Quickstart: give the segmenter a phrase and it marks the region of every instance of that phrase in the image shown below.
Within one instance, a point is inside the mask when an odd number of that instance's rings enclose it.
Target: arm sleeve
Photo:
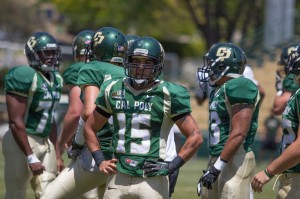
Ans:
[[[232,106],[236,104],[247,103],[245,104],[250,104],[254,106],[256,105],[257,101],[258,93],[258,89],[256,85],[251,81],[245,78],[239,78],[229,81],[225,86],[226,96],[228,99],[231,105]]]
[[[173,91],[171,95],[171,118],[177,120],[181,118],[180,116],[182,116],[182,117],[190,113],[191,113],[190,98],[189,92],[188,92],[186,88],[183,87],[178,85]]]
[[[6,74],[5,79],[5,90],[7,93],[11,93],[17,95],[25,97],[27,97],[30,91],[34,76],[35,76],[35,72],[32,68],[24,66],[25,67],[16,67],[12,69]]]

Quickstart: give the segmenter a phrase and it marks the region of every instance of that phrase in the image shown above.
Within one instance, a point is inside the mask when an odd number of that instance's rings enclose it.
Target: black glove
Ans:
[[[68,157],[74,160],[75,160],[78,155],[79,155],[81,151],[84,146],[82,145],[77,144],[74,139],[73,141],[72,139],[72,144],[67,150]]]
[[[149,177],[158,176],[156,175],[166,176],[170,174],[169,167],[169,163],[165,162],[156,161],[152,160],[146,160],[143,167],[144,175],[144,176]]]
[[[213,166],[212,166],[208,168],[208,171],[207,169],[202,177],[201,177],[199,181],[202,185],[208,189],[212,189],[212,184],[217,180],[218,176],[221,172],[221,171],[217,169]]]

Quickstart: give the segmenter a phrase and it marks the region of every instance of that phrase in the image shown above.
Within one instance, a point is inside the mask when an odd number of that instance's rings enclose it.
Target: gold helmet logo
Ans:
[[[229,58],[231,54],[231,50],[227,48],[223,47],[221,48],[219,48],[216,54],[216,57],[217,55],[220,59],[220,61],[225,61],[223,60]]]
[[[37,41],[33,35],[32,37],[30,37],[27,43],[28,47],[31,49],[33,49],[37,42]]]

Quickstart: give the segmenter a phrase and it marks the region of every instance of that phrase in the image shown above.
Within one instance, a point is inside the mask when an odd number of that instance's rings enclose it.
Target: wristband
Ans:
[[[274,175],[273,175],[269,172],[267,168],[264,170],[265,173],[270,179],[274,177]]]
[[[101,150],[96,150],[98,151],[95,151],[91,153],[93,158],[95,161],[98,167],[99,167],[99,166],[102,162],[102,161],[106,160]]]
[[[185,162],[184,161],[180,156],[177,156],[170,162],[169,167],[169,172],[172,173],[176,170],[180,168]]]
[[[283,92],[282,90],[278,90],[276,94],[276,96],[281,96]]]
[[[28,164],[40,162],[40,161],[36,156],[34,153],[32,154],[27,156],[27,162]]]
[[[217,160],[214,164],[214,166],[217,170],[222,171],[225,166],[227,165],[227,161],[226,160],[222,160],[219,156]]]
[[[79,122],[77,129],[75,133],[75,142],[79,145],[84,145],[85,141],[84,137],[83,133],[84,135],[84,131],[85,121],[81,118],[83,117],[80,117]]]

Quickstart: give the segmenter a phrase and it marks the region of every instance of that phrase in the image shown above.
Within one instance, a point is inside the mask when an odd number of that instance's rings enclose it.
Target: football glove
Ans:
[[[212,190],[212,184],[216,181],[218,177],[221,172],[221,171],[217,169],[213,166],[209,167],[205,172],[204,175],[200,178],[199,182],[202,183],[202,187],[203,186],[210,190],[211,188]]]
[[[158,175],[165,176],[169,175],[170,171],[169,170],[169,163],[165,162],[161,162],[152,160],[146,160],[143,167],[144,175],[144,176],[149,177],[157,176]]]
[[[201,177],[198,182],[197,187],[197,193],[199,197],[201,196],[202,184],[202,177]],[[203,170],[203,174],[205,174],[206,170]]]
[[[80,153],[82,149],[85,146],[80,145],[75,142],[75,139],[74,141],[73,139],[72,144],[67,150],[68,157],[74,160],[75,160]]]

